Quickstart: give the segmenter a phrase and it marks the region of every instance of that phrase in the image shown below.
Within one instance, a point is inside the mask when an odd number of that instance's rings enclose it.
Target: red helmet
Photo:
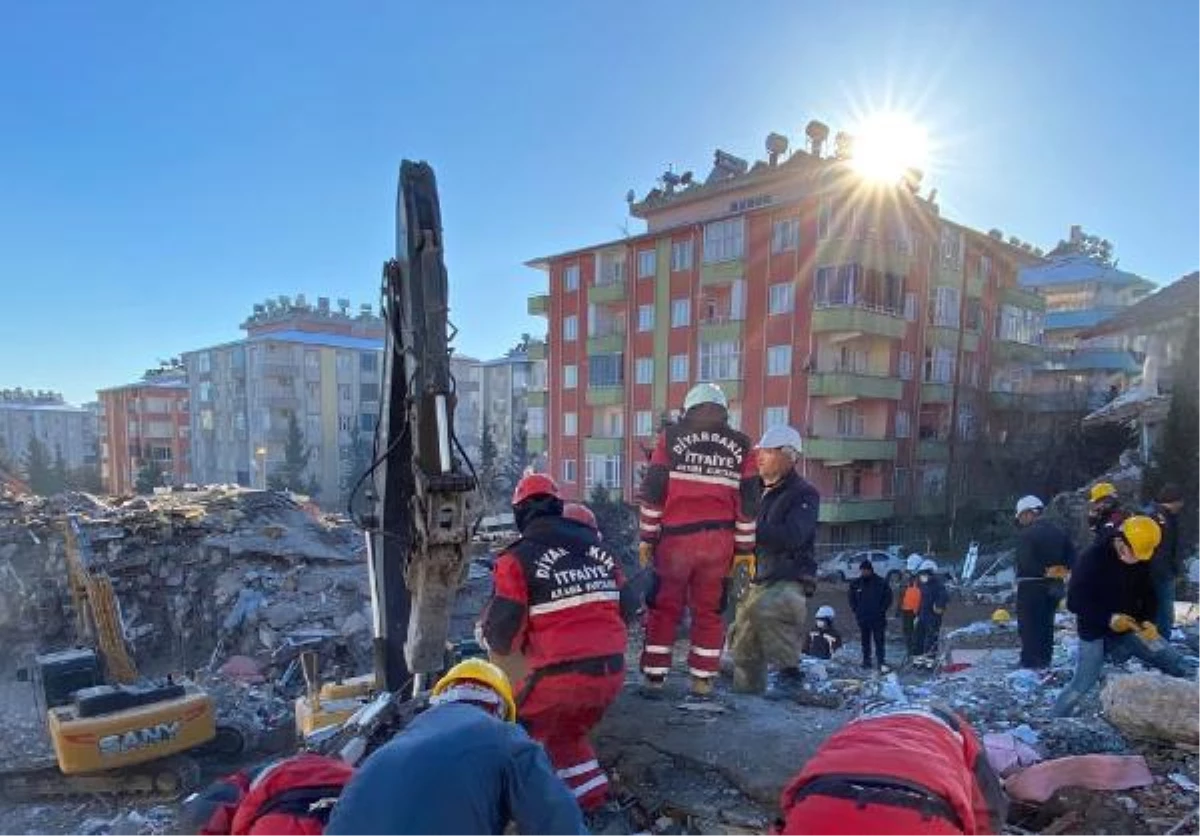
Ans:
[[[593,512],[584,504],[571,502],[564,505],[563,516],[581,523],[595,530],[599,530],[597,520]]]
[[[541,495],[547,495],[556,498],[560,498],[559,488],[553,479],[546,474],[534,473],[522,477],[516,485],[513,496],[512,505],[516,506],[528,499]]]

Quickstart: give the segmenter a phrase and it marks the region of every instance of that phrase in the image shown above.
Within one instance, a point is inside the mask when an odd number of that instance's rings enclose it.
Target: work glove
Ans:
[[[1139,628],[1138,622],[1128,615],[1120,613],[1117,613],[1110,616],[1109,627],[1114,633],[1125,633]]]
[[[654,544],[646,542],[639,543],[638,557],[640,568],[646,569],[652,565],[654,553]]]
[[[1136,635],[1144,642],[1148,644],[1161,640],[1161,636],[1155,625],[1152,622],[1146,621],[1141,623],[1140,627],[1137,631]]]
[[[745,566],[749,578],[754,579],[756,572],[756,556],[752,553],[741,553],[735,555],[730,571],[730,577],[735,577],[740,567]]]
[[[1069,569],[1065,566],[1052,566],[1045,571],[1045,577],[1058,580],[1063,580],[1067,578],[1069,574]]]

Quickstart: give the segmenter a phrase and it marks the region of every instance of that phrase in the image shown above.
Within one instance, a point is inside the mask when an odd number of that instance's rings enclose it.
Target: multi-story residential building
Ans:
[[[29,449],[30,439],[36,437],[45,447],[50,459],[60,456],[68,470],[94,465],[96,461],[95,441],[96,435],[95,414],[89,410],[66,403],[58,392],[17,389],[0,390],[0,447],[16,466],[20,467]]]
[[[514,447],[522,430],[526,433],[527,453],[532,456],[544,451],[544,416],[545,360],[533,355],[544,354],[544,346],[538,342],[513,349],[498,359],[482,361],[467,357],[452,357],[452,366],[458,397],[455,415],[455,429],[460,442],[474,463],[480,461],[480,446],[485,426],[489,428],[496,449],[498,461],[507,461],[514,453]]]
[[[822,492],[821,520],[832,525],[829,540],[878,539],[891,517],[943,510],[948,458],[955,442],[973,437],[986,425],[990,389],[1012,390],[1012,371],[1041,359],[1042,299],[1017,287],[1017,269],[1038,259],[1030,252],[942,218],[934,201],[918,196],[917,184],[869,185],[842,160],[823,158],[819,146],[754,166],[718,150],[712,173],[702,182],[670,174],[642,200],[629,202],[632,216],[645,220],[647,232],[531,261],[549,277],[549,293],[531,297],[529,311],[550,320],[547,407],[548,468],[571,496],[585,493],[598,484],[631,499],[657,432],[696,381],[717,381],[730,399],[731,421],[753,437],[772,425],[790,423],[805,435],[805,474]]]
[[[262,487],[283,462],[290,421],[294,416],[311,451],[307,473],[319,485],[318,501],[331,506],[339,504],[370,441],[380,413],[384,322],[366,305],[353,315],[346,300],[339,300],[339,310],[330,310],[329,300],[322,297],[314,308],[298,295],[294,301],[285,297],[255,306],[253,315],[241,326],[247,332],[244,339],[184,354],[191,410],[191,463],[194,480],[207,483],[228,482]]]
[[[1046,301],[1045,339],[1046,355],[1044,366],[1033,370],[1031,385],[1034,391],[1051,396],[1067,410],[1093,409],[1126,387],[1140,371],[1139,355],[1143,347],[1136,338],[1110,333],[1089,337],[1081,336],[1142,298],[1155,288],[1154,283],[1134,274],[1117,269],[1096,258],[1076,251],[1084,236],[1080,226],[1072,226],[1069,241],[1051,253],[1047,263],[1025,267],[1018,275],[1022,288],[1038,292]]]
[[[150,372],[137,382],[99,391],[100,415],[100,475],[105,491],[114,494],[135,493],[139,473],[148,460],[154,461],[162,473],[163,485],[191,482],[189,389],[184,368],[180,365]]]

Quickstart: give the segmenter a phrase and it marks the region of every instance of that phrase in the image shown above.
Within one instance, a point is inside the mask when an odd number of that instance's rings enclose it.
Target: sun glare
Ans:
[[[888,111],[875,113],[865,117],[853,132],[853,166],[863,176],[874,180],[892,182],[898,181],[909,168],[925,169],[927,162],[928,141],[925,131],[910,117],[904,113]]]

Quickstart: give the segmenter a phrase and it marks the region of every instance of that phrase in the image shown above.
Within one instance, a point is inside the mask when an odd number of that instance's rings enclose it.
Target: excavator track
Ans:
[[[194,759],[185,755],[176,755],[140,765],[106,772],[70,775],[61,772],[52,759],[22,768],[0,771],[0,797],[15,802],[30,802],[102,795],[125,795],[170,801],[178,798],[199,788],[201,775],[199,766]]]

